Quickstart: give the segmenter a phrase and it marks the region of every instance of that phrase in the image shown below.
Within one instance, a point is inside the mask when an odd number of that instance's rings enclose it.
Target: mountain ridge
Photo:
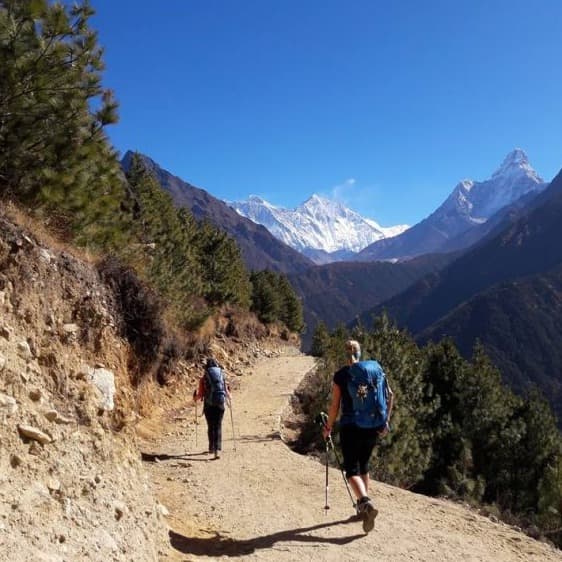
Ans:
[[[486,229],[478,227],[492,219],[494,215],[523,197],[527,198],[532,194],[537,194],[544,190],[548,184],[542,179],[530,165],[528,157],[522,149],[517,148],[509,153],[489,179],[480,182],[466,179],[459,182],[443,203],[430,215],[403,233],[391,239],[378,241],[359,252],[354,259],[365,260],[408,259],[421,254],[445,251],[453,244],[455,249],[462,249],[478,240],[478,235],[486,235]]]

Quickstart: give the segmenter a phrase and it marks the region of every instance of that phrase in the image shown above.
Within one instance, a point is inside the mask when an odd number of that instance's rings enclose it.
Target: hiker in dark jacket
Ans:
[[[225,408],[225,402],[230,399],[230,395],[229,388],[226,382],[224,373],[215,359],[210,356],[205,363],[205,373],[200,377],[198,390],[194,392],[194,400],[204,400],[204,407],[203,411],[207,422],[208,430],[209,453],[214,454],[215,459],[219,459],[222,448],[222,424]]]
[[[379,364],[375,361],[360,361],[361,352],[359,343],[353,339],[345,342],[348,365],[336,372],[333,379],[332,398],[327,421],[323,432],[325,440],[329,437],[341,409],[340,426],[340,439],[346,477],[357,499],[357,511],[363,520],[363,529],[367,533],[373,529],[378,512],[368,494],[369,482],[369,460],[373,450],[379,439],[389,432],[389,421],[393,404],[393,393]]]

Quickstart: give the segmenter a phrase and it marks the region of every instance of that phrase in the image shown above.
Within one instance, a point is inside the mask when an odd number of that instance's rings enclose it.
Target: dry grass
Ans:
[[[92,252],[88,249],[75,246],[69,241],[64,241],[59,237],[42,222],[40,218],[35,216],[29,211],[22,208],[12,201],[3,201],[3,207],[0,212],[4,213],[6,217],[18,226],[30,232],[36,239],[40,245],[47,247],[54,251],[65,252],[80,260],[93,265],[101,257],[96,253]]]

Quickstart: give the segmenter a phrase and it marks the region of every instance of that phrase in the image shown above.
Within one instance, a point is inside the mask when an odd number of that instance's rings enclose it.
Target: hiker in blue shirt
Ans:
[[[323,432],[325,440],[329,437],[341,408],[340,427],[340,439],[346,477],[357,499],[357,511],[363,520],[363,529],[367,533],[373,529],[378,512],[368,494],[369,482],[369,461],[374,447],[380,438],[385,436],[390,429],[389,422],[393,404],[393,395],[381,366],[375,361],[360,361],[361,353],[359,342],[349,339],[346,344],[347,365],[335,373],[333,380],[331,404],[329,408],[327,421]]]
[[[224,373],[215,359],[210,357],[206,360],[205,369],[205,373],[200,377],[198,390],[194,392],[194,400],[204,400],[204,407],[203,411],[207,422],[208,430],[209,453],[214,455],[215,460],[219,458],[222,448],[222,422],[224,414],[226,401],[230,399],[230,395],[229,388],[226,382]]]

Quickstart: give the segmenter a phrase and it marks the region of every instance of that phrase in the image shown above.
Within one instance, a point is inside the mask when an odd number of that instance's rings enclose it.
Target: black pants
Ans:
[[[224,407],[205,405],[204,408],[204,413],[208,427],[209,452],[221,451],[222,447],[222,421],[224,414]]]
[[[360,428],[353,424],[347,425],[347,424],[340,427],[340,437],[342,452],[344,459],[344,466],[347,478],[368,473],[369,460],[371,456],[373,449],[377,442],[380,429]]]

